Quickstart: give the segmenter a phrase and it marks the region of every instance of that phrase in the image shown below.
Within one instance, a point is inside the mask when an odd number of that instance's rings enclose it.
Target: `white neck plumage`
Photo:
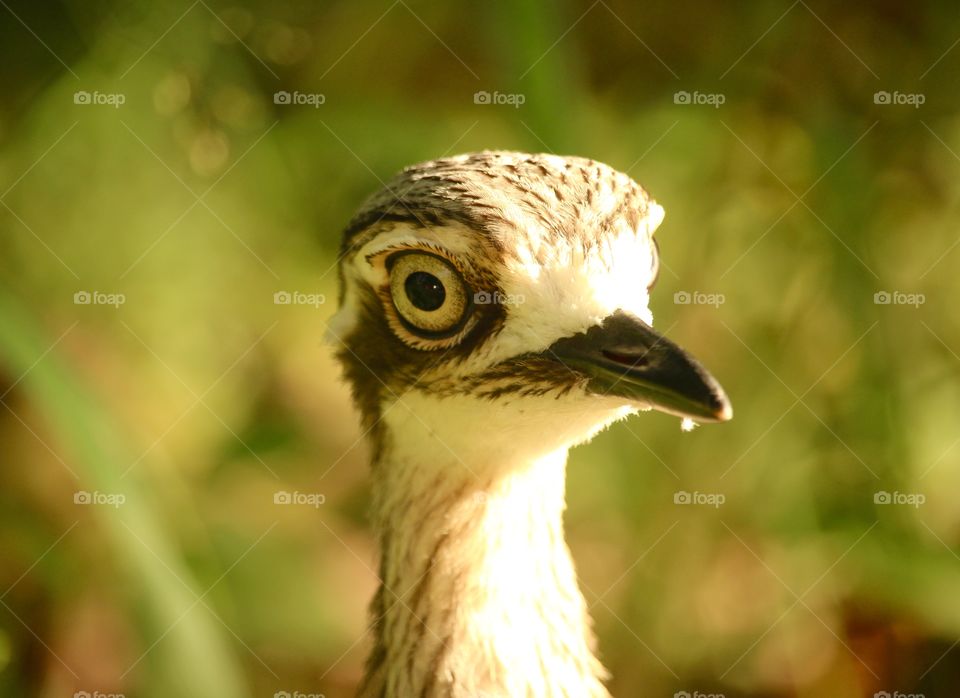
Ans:
[[[364,696],[609,696],[601,682],[606,672],[592,653],[593,634],[563,532],[564,480],[567,446],[541,454],[532,444],[491,439],[488,448],[464,447],[480,440],[490,425],[465,425],[440,437],[421,418],[425,406],[392,406],[375,470],[375,507],[382,552],[382,587],[373,605],[378,643],[371,658]]]

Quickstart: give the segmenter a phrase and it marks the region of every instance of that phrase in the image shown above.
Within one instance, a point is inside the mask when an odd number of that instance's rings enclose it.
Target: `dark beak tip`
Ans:
[[[730,421],[733,417],[733,409],[729,400],[723,392],[715,393],[709,397],[701,399],[693,403],[689,402],[682,406],[678,405],[673,409],[665,408],[654,404],[653,408],[699,423],[722,423]]]
[[[716,421],[720,423],[730,421],[733,417],[733,409],[731,404],[725,396],[720,400],[720,404],[715,408],[714,413],[715,422]]]
[[[704,384],[708,387],[710,394],[708,398],[704,401],[711,413],[712,421],[718,423],[729,422],[733,417],[733,406],[725,391],[713,377],[704,372]]]

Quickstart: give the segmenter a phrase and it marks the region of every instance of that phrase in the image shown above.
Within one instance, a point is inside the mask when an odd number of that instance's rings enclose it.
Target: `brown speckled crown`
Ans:
[[[627,175],[591,159],[505,151],[485,151],[425,162],[408,167],[388,181],[381,190],[369,197],[345,229],[343,242],[345,254],[367,241],[361,233],[379,221],[399,221],[429,227],[451,222],[459,222],[480,232],[489,232],[493,227],[519,228],[533,219],[543,230],[562,237],[580,236],[586,245],[594,244],[615,222],[623,218],[634,229],[646,214],[651,200],[646,191]],[[613,207],[601,206],[601,200],[611,196],[616,200]],[[494,239],[496,247],[502,247],[502,241]]]

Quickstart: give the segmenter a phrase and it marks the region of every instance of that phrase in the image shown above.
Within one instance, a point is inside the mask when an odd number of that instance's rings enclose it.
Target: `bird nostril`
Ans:
[[[643,368],[648,366],[648,360],[646,354],[632,354],[603,349],[601,352],[605,358],[620,364],[636,368]]]

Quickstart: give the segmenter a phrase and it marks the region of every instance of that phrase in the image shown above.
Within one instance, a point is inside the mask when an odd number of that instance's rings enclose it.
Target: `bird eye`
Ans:
[[[393,304],[401,320],[413,332],[430,337],[444,336],[456,332],[463,326],[469,307],[469,298],[466,286],[458,271],[446,260],[433,254],[417,252],[402,252],[391,257],[387,262],[390,281],[390,292]]]

